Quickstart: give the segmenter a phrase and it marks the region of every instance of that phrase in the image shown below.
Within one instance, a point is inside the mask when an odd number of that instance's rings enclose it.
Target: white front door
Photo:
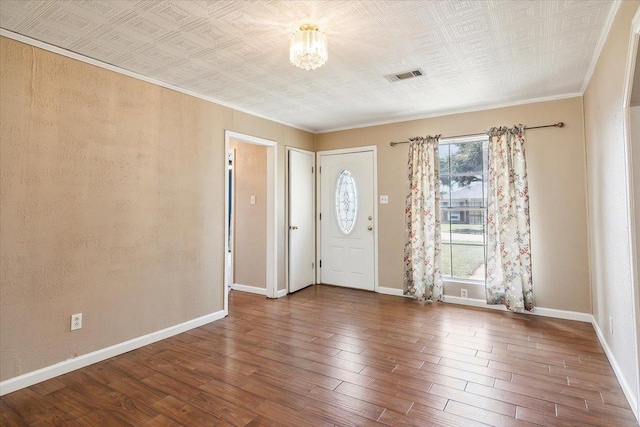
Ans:
[[[374,241],[376,220],[374,216],[375,199],[374,188],[374,170],[375,154],[373,150],[343,153],[319,152],[320,182],[320,257],[321,262],[320,277],[321,283],[374,291],[375,286],[375,258]]]
[[[315,270],[314,221],[314,198],[315,194],[314,187],[314,153],[289,149],[288,154],[289,224],[288,234],[289,238],[289,292],[294,292],[314,283]]]

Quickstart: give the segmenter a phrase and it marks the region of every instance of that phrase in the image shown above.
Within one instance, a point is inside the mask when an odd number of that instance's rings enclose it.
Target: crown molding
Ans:
[[[200,99],[266,120],[311,133],[316,133],[314,130],[284,122],[280,120],[245,109],[223,101],[207,96],[152,78],[137,73],[105,62],[52,45],[48,43],[1,28],[0,29],[0,36],[11,39],[57,54],[127,76],[190,96]]]
[[[584,80],[580,91],[580,95],[584,95],[596,67],[599,58],[609,33],[618,10],[621,4],[621,0],[615,0],[612,4],[609,14],[606,19],[605,24],[596,47],[591,63]]]
[[[569,93],[567,94],[557,95],[545,97],[527,99],[518,101],[463,108],[445,110],[437,112],[414,115],[405,117],[382,121],[370,122],[363,124],[323,130],[314,133],[321,134],[369,127],[413,121],[431,118],[441,117],[458,114],[482,111],[497,109],[543,102],[553,101],[579,97],[583,95],[582,93]]]

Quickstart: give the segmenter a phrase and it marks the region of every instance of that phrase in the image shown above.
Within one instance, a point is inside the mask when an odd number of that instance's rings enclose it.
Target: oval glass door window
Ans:
[[[357,190],[354,178],[348,170],[342,170],[338,177],[335,192],[335,197],[336,217],[339,228],[343,234],[348,235],[353,231],[355,225],[357,214]]]

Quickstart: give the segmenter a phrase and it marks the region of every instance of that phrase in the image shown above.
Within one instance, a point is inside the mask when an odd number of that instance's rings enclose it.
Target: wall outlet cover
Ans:
[[[78,314],[73,314],[71,317],[71,331],[77,330],[82,328],[82,313],[76,313]]]

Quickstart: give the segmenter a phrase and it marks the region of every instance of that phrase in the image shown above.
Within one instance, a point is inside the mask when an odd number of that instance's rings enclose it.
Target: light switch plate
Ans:
[[[388,204],[389,200],[388,202],[388,195],[381,195],[380,198],[380,204]]]
[[[256,197],[257,196],[254,195],[250,196],[250,203],[251,205],[255,205],[256,203]]]

